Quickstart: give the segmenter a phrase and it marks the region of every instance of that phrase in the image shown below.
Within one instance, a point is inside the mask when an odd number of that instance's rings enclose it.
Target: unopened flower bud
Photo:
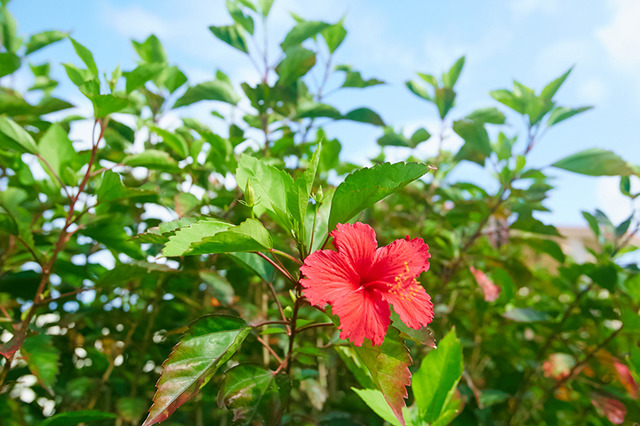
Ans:
[[[247,184],[245,191],[245,201],[247,206],[252,208],[255,204],[255,193],[250,180],[249,181],[248,179]]]
[[[319,186],[318,190],[316,192],[315,196],[315,200],[319,203],[321,203],[324,195],[323,192],[322,186]]]
[[[292,307],[288,306],[283,309],[283,310],[285,317],[290,318],[292,317],[293,313]]]

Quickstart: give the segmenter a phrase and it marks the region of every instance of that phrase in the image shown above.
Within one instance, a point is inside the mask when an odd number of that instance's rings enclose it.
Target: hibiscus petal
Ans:
[[[383,300],[379,292],[375,291],[366,291],[363,287],[335,301],[332,312],[340,318],[340,338],[350,340],[357,346],[362,346],[365,338],[370,339],[374,345],[380,345],[383,341],[390,323],[390,311],[388,303]]]
[[[300,269],[303,274],[307,277],[300,280],[301,285],[304,287],[303,293],[312,305],[321,306],[327,303],[331,303],[343,297],[347,294],[354,291],[360,286],[359,282],[359,278],[345,257],[334,251],[330,250],[315,251],[305,259],[304,264]]]
[[[333,243],[339,253],[345,256],[358,274],[363,277],[366,274],[373,263],[376,253],[377,243],[375,231],[368,225],[363,223],[358,222],[353,224],[337,224],[336,229],[330,233],[334,239]]]
[[[399,239],[386,246],[379,248],[376,253],[374,264],[369,271],[366,280],[372,282],[379,281],[383,281],[391,284],[395,282],[395,278],[399,276],[414,278],[418,276],[424,271],[428,270],[430,266],[429,261],[430,255],[428,246],[420,237],[412,240],[408,237],[405,239]]]
[[[434,316],[433,307],[430,297],[422,286],[413,278],[411,283],[405,283],[405,287],[401,290],[387,292],[382,295],[385,301],[392,304],[395,311],[403,322],[409,327],[415,329],[419,329],[424,326],[426,326],[432,321]]]
[[[477,283],[482,289],[484,293],[484,300],[488,302],[494,301],[498,298],[501,291],[501,288],[493,283],[482,271],[475,269],[472,265],[469,268],[475,279]]]

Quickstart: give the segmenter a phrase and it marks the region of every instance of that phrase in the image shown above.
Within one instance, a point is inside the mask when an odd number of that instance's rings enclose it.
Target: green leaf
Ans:
[[[377,140],[378,145],[383,146],[389,146],[410,147],[410,141],[401,133],[396,131],[391,127],[385,127],[383,135]]]
[[[175,92],[179,88],[187,82],[187,77],[179,68],[175,66],[165,67],[158,77],[155,80],[159,86],[164,87],[171,93]]]
[[[427,140],[431,137],[431,134],[424,128],[418,128],[413,134],[410,138],[409,141],[409,146],[413,148],[415,148],[418,144]]]
[[[549,127],[567,119],[573,116],[593,108],[592,106],[585,106],[577,108],[557,107],[551,110],[547,123],[547,127]]]
[[[25,358],[28,367],[32,374],[37,377],[41,385],[53,396],[53,388],[59,368],[59,362],[60,354],[57,348],[53,344],[51,336],[42,334],[38,334],[27,338],[21,348],[21,352]]]
[[[287,406],[291,389],[291,380],[289,376],[284,374],[277,374],[256,365],[238,365],[227,372],[218,394],[218,405],[233,410],[235,423],[246,425],[260,424],[271,425],[278,425],[282,415]]]
[[[26,44],[26,48],[25,55],[28,55],[42,48],[58,41],[62,40],[68,36],[68,33],[63,32],[54,30],[55,31],[46,31],[34,34],[30,38]]]
[[[121,111],[126,108],[129,104],[129,99],[118,96],[109,94],[104,94],[102,95],[95,95],[90,97],[91,100],[94,106],[95,114],[96,118],[102,118],[107,116],[113,113]]]
[[[356,171],[347,177],[338,187],[333,198],[328,226],[328,230],[333,230],[337,223],[345,223],[361,211],[372,206],[387,196],[399,190],[411,182],[421,177],[429,171],[429,167],[423,163],[386,163]]]
[[[411,384],[411,373],[408,368],[412,362],[409,352],[402,339],[398,330],[394,327],[390,326],[383,342],[380,346],[374,346],[367,340],[359,347],[354,347],[356,353],[370,372],[373,382],[383,395],[389,406],[400,423],[404,424],[402,408],[406,405],[404,400],[407,396],[406,387]]]
[[[98,76],[98,69],[92,54],[89,49],[77,42],[73,38],[69,37],[75,51],[78,56],[85,64],[93,76]]]
[[[441,119],[444,119],[455,103],[456,94],[451,88],[447,87],[437,88],[435,91],[435,103],[438,109]]]
[[[443,74],[443,83],[445,87],[452,88],[456,84],[465,62],[465,56],[460,57],[447,73]]]
[[[335,52],[342,43],[347,33],[346,29],[344,27],[344,18],[338,22],[322,30],[321,34],[325,41],[327,45],[329,52],[331,53]]]
[[[19,230],[18,225],[12,215],[3,213],[4,209],[0,205],[0,231],[4,231],[10,235],[19,235]]]
[[[181,339],[163,365],[163,371],[158,382],[153,404],[143,426],[149,426],[165,420],[179,407],[194,396],[204,387],[219,368],[226,363],[237,350],[251,329],[245,321],[239,318],[225,315],[212,315],[200,318],[191,324],[189,329]]]
[[[284,85],[287,85],[292,82],[305,75],[316,63],[316,57],[314,52],[299,45],[291,47],[285,51],[286,56],[280,63],[276,69],[279,76],[279,82]]]
[[[200,202],[196,196],[190,193],[181,192],[176,194],[174,198],[175,210],[179,217],[183,217],[187,215],[198,206]]]
[[[139,424],[139,422],[142,417],[146,412],[147,403],[145,399],[139,398],[125,397],[118,400],[116,405],[118,414],[126,421],[137,424]]]
[[[236,105],[240,98],[235,92],[231,84],[223,80],[219,79],[202,83],[188,88],[184,95],[176,101],[174,108],[189,105],[203,100],[218,101]]]
[[[20,68],[21,64],[21,59],[16,55],[12,53],[8,52],[0,52],[0,77],[2,77],[11,74]]]
[[[296,24],[289,32],[281,44],[281,47],[283,51],[300,44],[307,39],[315,36],[323,30],[331,26],[327,23],[318,21],[303,21]]]
[[[173,256],[181,256],[188,251],[192,243],[196,243],[208,236],[212,236],[227,229],[232,225],[226,222],[217,219],[209,218],[204,220],[194,223],[176,230],[174,235],[169,237],[162,252],[163,255],[168,257]]]
[[[254,33],[254,22],[250,15],[245,15],[242,10],[235,1],[227,0],[226,5],[229,13],[233,20],[243,28],[250,34],[253,35]],[[255,7],[249,2],[246,2],[245,5],[255,11]]]
[[[80,411],[65,412],[59,413],[46,419],[40,423],[40,426],[76,426],[82,423],[90,423],[113,419],[117,418],[115,414],[111,413],[94,410],[78,410]]]
[[[401,338],[410,340],[435,349],[436,347],[434,336],[432,330],[427,327],[423,327],[419,329],[413,329],[404,324],[397,313],[393,309],[391,312],[391,317],[392,325],[399,330]]]
[[[144,190],[129,188],[125,187],[121,180],[120,176],[116,173],[112,171],[105,171],[103,175],[102,180],[96,194],[98,198],[99,203],[103,205],[111,201],[129,198],[145,196],[152,194],[154,192]]]
[[[494,107],[484,108],[478,109],[471,113],[472,114],[467,115],[466,119],[482,123],[499,124],[504,124],[506,120],[504,114]]]
[[[224,26],[210,26],[209,29],[217,38],[235,48],[245,53],[249,53],[247,42],[244,33],[244,29],[236,23],[232,25]]]
[[[451,330],[439,343],[437,349],[430,351],[423,360],[420,367],[414,375],[412,386],[416,403],[420,413],[421,420],[429,423],[435,421],[443,413],[453,397],[464,368],[462,348],[454,330]]]
[[[4,116],[0,116],[0,140],[1,142],[10,144],[21,151],[33,154],[37,152],[36,143],[30,134],[19,125],[9,118]]]
[[[401,426],[400,422],[380,391],[375,389],[357,389],[352,387],[351,389],[380,417],[394,426]]]
[[[379,115],[375,112],[368,108],[362,108],[355,109],[347,113],[343,118],[349,120],[359,122],[366,123],[378,126],[384,126],[385,124]]]
[[[594,235],[597,237],[600,235],[600,230],[599,225],[597,220],[594,216],[587,212],[583,211],[582,214],[585,219],[586,220]]]
[[[339,119],[343,117],[338,110],[333,106],[316,102],[305,102],[300,105],[297,109],[297,118],[311,118],[326,117],[330,118]]]
[[[243,252],[239,252],[235,253],[229,253],[228,256],[240,265],[249,269],[256,273],[260,277],[267,282],[272,283],[275,277],[275,270],[273,266],[255,253]]]
[[[43,162],[42,165],[44,170],[52,177],[52,181],[54,185],[58,186],[59,182],[52,173],[61,178],[63,182],[69,185],[76,185],[76,179],[67,178],[63,172],[65,166],[71,166],[76,162],[78,155],[73,147],[72,143],[68,136],[66,131],[58,124],[54,122],[47,130],[40,140],[38,145],[38,149],[41,156],[51,167],[52,171]]]
[[[258,5],[259,5],[262,16],[265,18],[268,16],[272,6],[274,0],[258,0]]]
[[[164,64],[168,63],[167,55],[159,39],[155,35],[151,35],[143,42],[139,42],[132,40],[132,45],[144,63],[159,63]]]
[[[160,128],[156,126],[150,126],[149,129],[154,132],[162,138],[164,143],[169,147],[182,159],[186,158],[188,155],[188,145],[185,139],[180,135],[176,133]]]
[[[161,63],[147,63],[139,66],[132,71],[123,73],[126,79],[126,92],[129,93],[141,87],[143,87],[146,82],[155,78],[165,69],[165,65]]]
[[[567,78],[573,69],[572,67],[562,75],[556,79],[547,84],[541,92],[540,97],[551,100],[556,93]]]
[[[270,234],[258,220],[249,218],[239,225],[231,227],[212,236],[206,236],[199,241],[192,243],[185,255],[193,255],[223,253],[238,252],[249,252],[264,251],[273,248],[273,243]],[[170,238],[178,239],[181,231],[177,231],[176,236]],[[164,255],[168,256],[165,247]]]
[[[81,69],[72,64],[62,64],[64,67],[68,77],[76,86],[80,88],[84,83],[93,78],[92,74],[89,70]]]
[[[632,309],[627,307],[620,309],[621,311],[620,319],[624,326],[624,330],[627,332],[640,332],[640,315],[637,310]]]
[[[322,150],[322,143],[320,143],[313,154],[305,171],[295,182],[291,189],[287,191],[287,210],[300,227],[296,230],[296,234],[300,236],[304,241],[303,229],[304,221],[317,171]]]
[[[346,88],[364,88],[378,85],[385,84],[384,81],[375,78],[366,80],[362,76],[360,72],[356,71],[352,71],[351,66],[347,65],[341,65],[334,68],[338,71],[343,71],[346,73],[344,82],[341,87]]]
[[[499,102],[503,104],[517,112],[524,114],[525,112],[526,104],[512,92],[505,89],[502,89],[489,92],[489,95]]]
[[[631,185],[630,178],[627,176],[621,176],[620,179],[620,185],[619,183],[620,192],[624,195],[628,197],[633,197],[630,191],[631,191]]]
[[[482,406],[487,407],[504,402],[506,399],[510,397],[510,394],[500,390],[491,389],[487,389],[482,391],[479,402]]]
[[[13,53],[15,54],[22,44],[22,39],[17,34],[17,24],[12,14],[5,7],[8,1],[9,0],[3,0],[2,5],[0,8],[0,41],[5,48],[7,52]]]
[[[405,84],[408,89],[417,96],[423,99],[430,101],[434,101],[433,97],[431,96],[423,85],[417,82],[412,80],[413,81],[407,81]]]
[[[551,165],[555,167],[577,173],[592,176],[628,176],[636,173],[631,165],[617,155],[610,151],[598,148],[591,148],[577,153],[556,162]]]
[[[467,120],[459,120],[454,122],[453,129],[465,142],[455,157],[456,160],[466,160],[471,161],[483,166],[486,158],[491,155],[492,149],[488,134],[482,122]]]
[[[202,218],[194,217],[186,217],[178,220],[160,223],[157,227],[150,228],[145,232],[140,234],[136,237],[139,243],[163,244],[167,242],[170,236],[175,235],[175,231],[181,228],[186,227],[192,224],[203,220]]]
[[[514,308],[505,312],[503,315],[506,318],[518,322],[528,323],[535,322],[543,322],[548,321],[551,319],[548,313],[529,308]]]
[[[149,169],[166,171],[171,172],[177,172],[180,170],[176,161],[166,152],[153,149],[147,149],[141,153],[128,155],[122,160],[122,164],[131,167],[145,167]]]
[[[272,215],[285,230],[290,231],[290,226],[291,216],[287,211],[287,193],[293,190],[294,182],[290,175],[284,171],[269,165],[263,161],[245,154],[241,158],[239,162],[236,174],[237,185],[245,190],[250,179],[255,195],[255,203],[253,210],[256,216],[259,217],[266,211],[270,212]]]

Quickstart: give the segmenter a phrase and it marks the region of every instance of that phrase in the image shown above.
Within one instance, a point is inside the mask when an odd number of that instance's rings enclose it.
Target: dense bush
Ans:
[[[212,34],[246,56],[261,76],[260,84],[250,85],[218,71],[212,80],[192,86],[178,66],[172,64],[156,36],[132,43],[139,58],[136,69],[102,74],[88,49],[61,31],[48,31],[21,38],[8,8],[0,8],[0,190],[0,304],[3,332],[0,406],[1,424],[140,424],[150,409],[145,426],[167,419],[165,424],[383,424],[601,424],[639,421],[638,388],[640,369],[640,277],[637,266],[620,261],[632,250],[638,217],[614,225],[602,212],[582,212],[592,235],[587,262],[570,257],[556,228],[537,219],[551,185],[547,169],[530,168],[526,159],[546,131],[589,108],[561,107],[554,99],[570,70],[537,93],[523,84],[490,92],[486,108],[455,117],[456,82],[465,65],[463,57],[439,77],[421,73],[405,86],[425,101],[441,121],[437,136],[422,128],[409,135],[392,127],[368,107],[343,112],[329,103],[332,92],[347,91],[353,96],[383,81],[366,78],[349,65],[334,65],[334,53],[346,39],[343,24],[304,20],[301,16],[281,44],[281,52],[260,51],[272,1],[229,1],[230,25],[209,28]],[[55,96],[57,82],[50,77],[50,63],[32,64],[30,54],[54,42],[71,43],[80,60],[63,64],[68,78],[93,105],[91,117],[65,114],[73,105]],[[340,161],[341,142],[327,135],[323,127],[338,120],[379,127],[381,152],[366,168]],[[555,162],[552,167],[594,176],[620,175],[620,191],[631,199],[630,180],[640,169],[606,150],[592,149]],[[492,172],[494,193],[473,183],[452,180],[449,175],[462,162],[474,162]],[[414,148],[420,144],[438,145],[437,156],[385,164],[385,146]],[[25,94],[11,89],[11,74],[26,74],[28,65],[34,83]],[[211,107],[210,123],[190,118],[189,104]],[[70,140],[70,128],[89,120],[94,128],[81,140]],[[442,148],[450,129],[465,141],[456,153]],[[162,127],[165,115],[180,116],[179,126]],[[356,222],[369,224],[377,236],[377,253],[367,225],[338,225]],[[389,301],[395,308],[387,331]],[[159,211],[176,219],[160,222]]]

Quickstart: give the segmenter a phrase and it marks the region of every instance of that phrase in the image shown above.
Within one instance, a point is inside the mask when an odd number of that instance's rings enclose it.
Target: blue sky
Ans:
[[[640,164],[640,143],[637,128],[640,117],[640,3],[636,0],[499,0],[417,1],[360,0],[340,1],[276,0],[270,21],[271,45],[276,46],[293,23],[287,11],[293,11],[308,19],[321,19],[333,23],[346,14],[347,38],[338,52],[335,63],[348,63],[368,77],[376,77],[389,83],[359,92],[347,91],[326,100],[344,110],[364,105],[372,107],[390,124],[410,130],[424,125],[433,133],[437,133],[437,117],[434,109],[404,89],[404,81],[414,78],[415,72],[440,73],[464,53],[467,63],[458,84],[459,98],[452,116],[461,117],[478,107],[495,106],[507,112],[487,95],[491,89],[510,88],[513,78],[537,90],[575,64],[575,70],[556,97],[565,106],[594,105],[595,109],[562,123],[548,132],[530,156],[530,166],[544,166],[577,151],[594,147],[609,149],[636,164]],[[153,32],[164,43],[171,61],[180,66],[194,83],[211,79],[216,69],[222,69],[236,82],[257,80],[257,74],[248,60],[212,36],[207,26],[230,23],[223,1],[173,0],[96,0],[80,2],[69,0],[14,0],[8,7],[16,15],[22,35],[49,29],[71,31],[74,37],[93,51],[99,67],[109,72],[119,63],[125,71],[134,68],[136,57],[129,39],[141,40]],[[584,225],[579,211],[600,207],[619,223],[630,213],[630,205],[618,192],[618,178],[590,178],[550,169],[556,187],[546,205],[553,211],[542,218],[556,225]],[[340,123],[328,127],[329,134],[338,135],[343,143],[343,159],[362,163],[362,155],[375,156],[378,152],[375,141],[382,131],[367,125]],[[59,62],[79,62],[68,42],[62,42],[31,56],[33,63],[52,61],[54,75],[63,80],[67,78]],[[485,172],[473,164],[460,169],[455,176],[460,179],[486,183]],[[59,88],[58,95],[82,105],[82,97],[67,82]],[[435,139],[418,147],[418,156],[434,151]],[[215,104],[208,104],[184,112],[203,116]],[[508,116],[511,130],[521,130],[518,117]],[[400,158],[406,151],[388,152],[392,158]],[[27,80],[14,82],[18,86],[29,84]],[[640,182],[634,181],[635,190],[640,190]]]

